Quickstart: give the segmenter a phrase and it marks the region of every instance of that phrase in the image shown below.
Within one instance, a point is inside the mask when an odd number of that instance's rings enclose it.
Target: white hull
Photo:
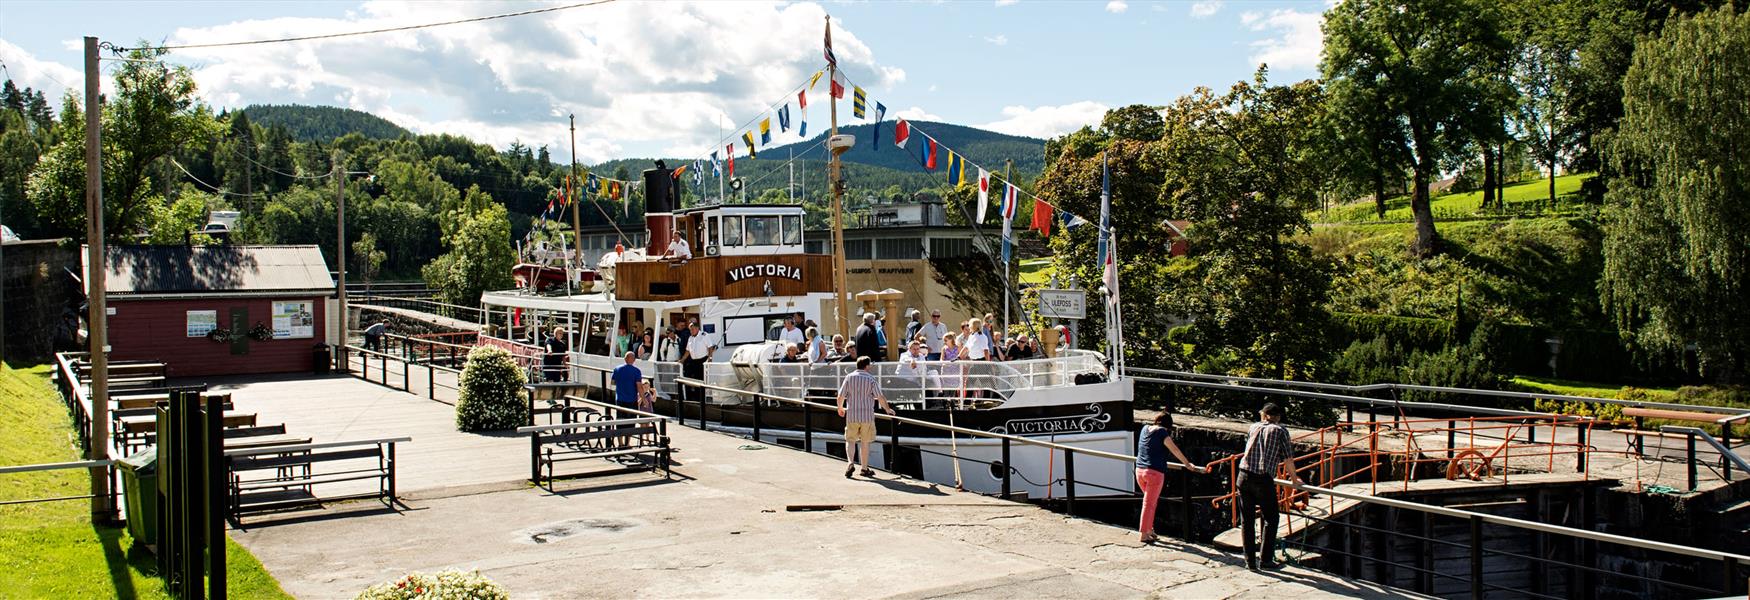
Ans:
[[[1002,470],[991,465],[1002,460],[1001,440],[901,437],[900,445],[921,450],[923,479],[937,484],[960,487],[977,493],[997,494],[1002,491]],[[1014,470],[1010,477],[1010,491],[1034,499],[1067,497],[1067,467],[1063,452],[1051,452],[1041,447],[1011,442],[1010,457]],[[1136,493],[1133,463],[1078,454],[1074,461],[1077,497],[1128,495]],[[1128,430],[1039,437],[1042,441],[1119,454],[1129,454],[1135,443]],[[761,443],[801,446],[805,437],[800,431],[763,429],[759,439]],[[839,450],[844,442],[842,434],[816,431],[813,436],[813,452],[820,453]],[[888,440],[879,437],[871,446],[870,464],[874,467],[885,467]],[[709,429],[752,438],[752,431],[746,428],[721,426],[713,423]]]

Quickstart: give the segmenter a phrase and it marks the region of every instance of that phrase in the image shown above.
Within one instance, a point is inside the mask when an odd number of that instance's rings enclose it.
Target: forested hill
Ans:
[[[965,126],[931,122],[912,122],[913,134],[905,149],[894,148],[893,141],[895,123],[890,120],[880,125],[879,140],[874,134],[874,125],[858,125],[840,128],[840,133],[855,135],[857,145],[843,156],[845,161],[914,172],[921,171],[916,158],[922,145],[927,143],[919,133],[926,133],[942,146],[964,153],[968,159],[989,169],[996,170],[1003,168],[1005,160],[1014,160],[1017,173],[1038,173],[1044,165],[1044,140],[1010,135]],[[827,135],[827,128],[820,126],[820,133],[807,141],[760,150],[776,156],[786,154],[793,146],[798,157],[823,160],[827,159],[827,150],[821,142]],[[945,168],[946,149],[939,147],[939,168]],[[774,137],[787,135],[775,132]]]
[[[324,143],[346,134],[356,132],[371,139],[395,139],[412,134],[408,130],[392,122],[370,113],[339,107],[299,105],[250,105],[242,110],[252,122],[265,127],[281,126],[287,129],[298,142],[318,141]]]
[[[1004,168],[1006,160],[1014,160],[1015,177],[1019,181],[1031,181],[1041,172],[1044,162],[1044,140],[1010,135],[959,125],[925,122],[915,123],[913,137],[904,150],[893,146],[893,124],[891,120],[881,124],[877,149],[872,124],[841,127],[839,132],[856,136],[856,146],[843,156],[846,162],[845,177],[851,186],[871,190],[882,190],[896,185],[908,193],[945,184],[947,149],[965,153],[969,160],[994,171]],[[741,143],[737,142],[736,175],[746,183],[749,197],[755,197],[767,190],[784,188],[789,180],[790,151],[795,151],[795,170],[799,185],[810,194],[824,190],[824,174],[827,151],[823,142],[827,134],[824,127],[820,133],[805,141],[762,148],[757,159],[749,160]],[[609,177],[626,176],[635,179],[641,171],[654,166],[651,158],[615,159],[591,166],[591,170]],[[921,147],[928,143],[918,134],[921,130],[938,141],[938,167],[933,173],[920,167]],[[691,163],[692,157],[665,159],[671,168]],[[774,137],[783,138],[791,134],[774,132]],[[969,171],[969,182],[975,175]]]

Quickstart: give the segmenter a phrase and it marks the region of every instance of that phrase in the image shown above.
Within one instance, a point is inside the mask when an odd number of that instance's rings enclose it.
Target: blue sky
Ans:
[[[989,0],[942,2],[622,2],[480,23],[324,41],[180,51],[169,60],[192,67],[207,103],[226,108],[258,103],[295,103],[345,106],[378,113],[416,131],[459,133],[502,148],[512,141],[553,147],[555,157],[566,157],[566,114],[579,115],[578,155],[587,162],[630,156],[691,155],[717,145],[718,131],[757,117],[820,67],[821,14],[833,15],[835,47],[848,76],[895,115],[942,120],[1042,138],[1097,121],[1106,108],[1136,103],[1164,104],[1200,85],[1221,89],[1267,61],[1277,82],[1315,76],[1323,0],[1295,2],[1094,0],[1071,2]],[[80,86],[79,37],[90,34],[124,45],[141,39],[172,43],[235,41],[366,30],[509,12],[549,5],[541,2],[124,2],[12,1],[0,3],[0,57],[12,79],[57,95],[64,85]],[[812,130],[825,125],[824,82],[811,98]]]

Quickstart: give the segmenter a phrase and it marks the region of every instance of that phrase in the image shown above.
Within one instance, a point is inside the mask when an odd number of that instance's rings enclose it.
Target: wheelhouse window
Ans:
[[[785,245],[801,245],[803,242],[803,234],[801,217],[792,215],[783,217],[783,240]]]
[[[743,245],[742,226],[742,217],[738,216],[723,216],[723,246],[728,247],[738,247]]]
[[[748,245],[763,246],[774,246],[779,245],[781,237],[780,216],[747,216],[745,219]]]

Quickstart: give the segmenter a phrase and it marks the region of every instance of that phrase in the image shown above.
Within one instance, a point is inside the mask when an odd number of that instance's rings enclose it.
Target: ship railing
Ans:
[[[913,364],[882,362],[872,364],[869,370],[894,401],[905,405],[942,404],[963,405],[982,400],[1005,400],[1018,390],[1043,389],[1073,385],[1078,375],[1104,372],[1096,354],[1080,353],[1061,357],[1002,362],[982,361],[919,361]],[[763,363],[753,364],[713,363],[707,365],[704,381],[714,386],[762,392],[795,399],[834,394],[846,375],[857,369],[853,362],[824,363]],[[712,393],[721,402],[742,394]]]

